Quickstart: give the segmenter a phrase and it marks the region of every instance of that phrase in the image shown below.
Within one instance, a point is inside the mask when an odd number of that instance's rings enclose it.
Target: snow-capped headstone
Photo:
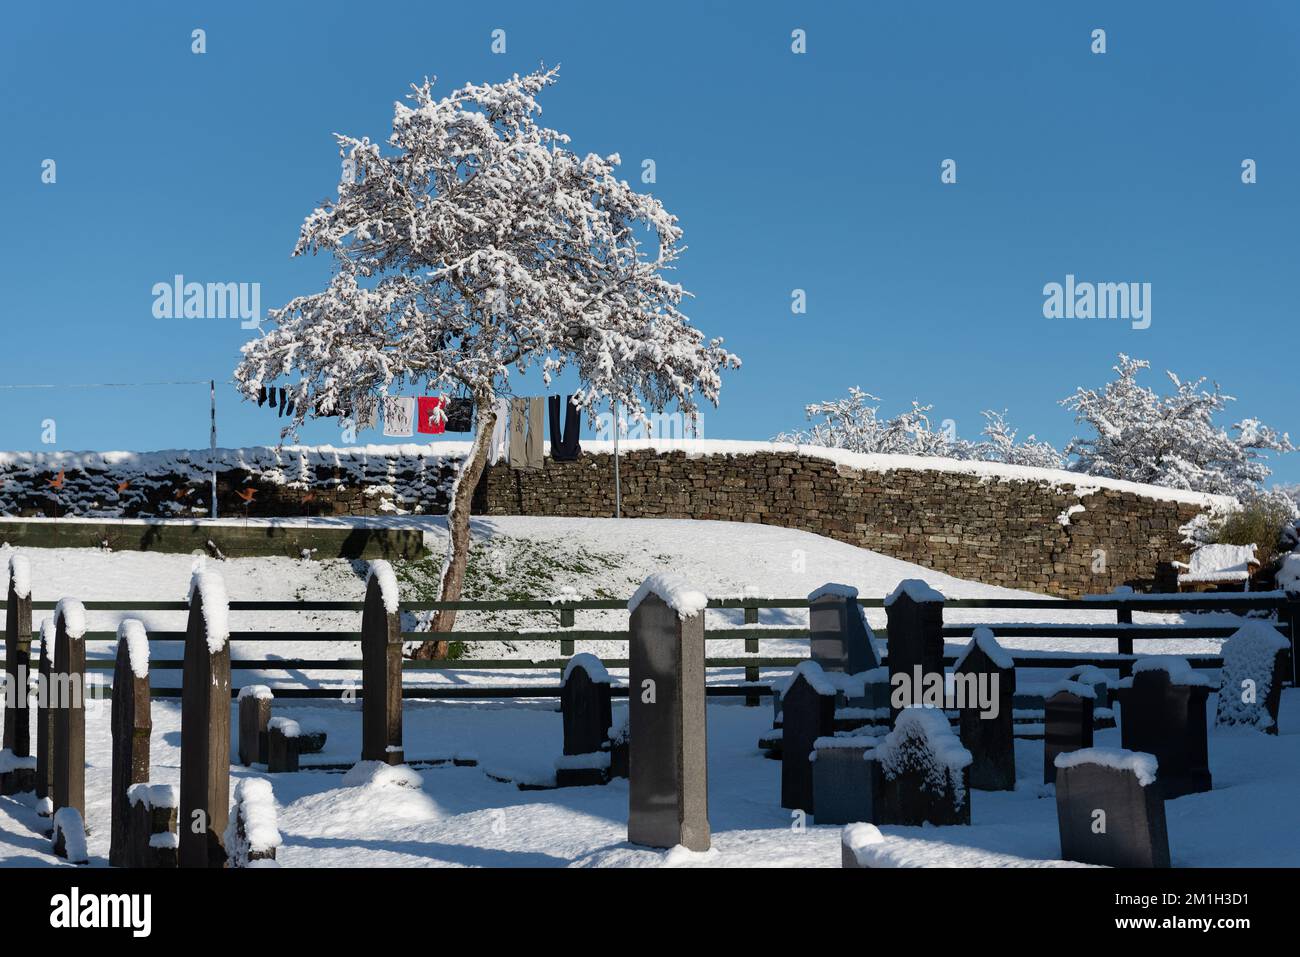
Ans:
[[[54,723],[55,711],[49,696],[49,691],[53,669],[55,635],[54,618],[43,619],[41,627],[41,649],[38,669],[37,726],[37,761],[35,791],[37,802],[37,811],[40,816],[48,817],[53,814],[54,764]]]
[[[223,842],[229,812],[230,716],[230,654],[228,638],[228,606],[224,585],[217,572],[201,571],[193,576],[183,666],[181,717],[181,756],[178,865],[182,867],[224,867],[227,857]]]
[[[299,768],[301,729],[296,721],[285,717],[274,717],[267,723],[267,773],[276,773],[297,772]]]
[[[112,866],[129,866],[129,821],[131,812],[127,795],[131,786],[148,781],[150,768],[150,741],[152,728],[147,637],[143,624],[135,619],[126,619],[119,625],[111,704],[112,764],[111,775],[111,831],[109,861]]]
[[[133,784],[127,791],[127,802],[129,807],[128,850],[126,866],[136,868],[175,868],[177,864],[178,837],[177,832],[177,818],[179,795],[176,785],[146,783]]]
[[[238,759],[243,766],[266,763],[267,726],[271,718],[273,703],[273,693],[267,685],[242,686],[237,697],[238,719]]]
[[[52,838],[54,854],[67,859],[71,864],[86,864],[89,860],[86,838],[86,830],[82,813],[77,807],[63,806],[54,813]]]
[[[54,664],[47,693],[53,710],[53,809],[56,815],[63,808],[73,808],[85,822],[85,653],[84,636],[86,628],[84,607],[78,601],[65,598],[58,602],[55,612]]]
[[[1122,690],[1120,723],[1122,748],[1154,755],[1159,764],[1163,796],[1168,799],[1211,789],[1212,783],[1208,760],[1207,703],[1209,694],[1214,690],[1207,678],[1194,672],[1185,659],[1171,656],[1154,656],[1136,661],[1129,686]]]
[[[661,849],[682,845],[693,851],[708,851],[711,843],[708,816],[704,609],[708,600],[676,575],[656,575],[648,578],[630,604],[629,758],[629,800],[628,841]]]
[[[864,759],[880,740],[874,737],[821,737],[815,741],[812,761],[814,822],[818,825],[874,821],[881,791],[880,763]]]
[[[874,824],[867,822],[857,822],[846,825],[841,832],[841,868],[860,869],[870,867],[865,861],[872,847],[883,843],[884,837]]]
[[[891,692],[890,708],[891,726],[895,723],[900,710],[899,703],[900,693],[905,706],[922,704],[923,683],[928,676],[937,675],[941,683],[944,675],[943,609],[944,596],[919,579],[909,579],[901,582],[886,600],[888,662]]]
[[[1095,701],[1093,689],[1089,686],[1069,681],[1061,683],[1044,698],[1044,783],[1053,783],[1056,778],[1056,757],[1061,754],[1093,747],[1093,714]]]
[[[1223,665],[1217,706],[1216,725],[1249,727],[1277,735],[1281,692],[1285,674],[1286,659],[1290,644],[1271,623],[1259,620],[1250,620],[1222,645]]]
[[[6,695],[13,695],[13,700],[6,700],[4,710],[3,750],[15,758],[30,757],[30,716],[27,690],[29,670],[29,651],[32,632],[32,615],[29,571],[26,556],[10,553],[0,557],[0,571],[6,578],[5,642]],[[0,773],[0,794],[11,795],[31,788],[32,773],[16,769]]]
[[[1016,680],[1014,661],[998,643],[989,628],[976,628],[970,644],[957,661],[954,670],[954,692],[958,691],[960,740],[972,755],[970,774],[971,788],[983,790],[1014,790],[1016,777],[1014,742],[1014,699]]]
[[[857,599],[857,590],[849,586],[828,583],[809,595],[810,657],[825,670],[855,675],[878,667],[880,663],[874,644],[874,636],[864,617]]]
[[[1151,755],[1117,749],[1089,748],[1062,754],[1056,758],[1056,798],[1062,859],[1111,867],[1168,867],[1170,862],[1163,792],[1157,776],[1157,760]]]
[[[225,832],[224,841],[229,851],[229,867],[276,866],[276,850],[283,843],[278,829],[276,804],[271,783],[262,778],[244,778],[235,789],[235,808]]]
[[[800,810],[810,815],[815,813],[812,758],[815,741],[833,735],[837,686],[830,681],[815,661],[805,661],[800,664],[779,693],[782,699],[783,733],[781,788],[781,807],[792,810]]]
[[[879,762],[881,788],[877,823],[917,826],[927,823],[935,825],[969,825],[971,818],[969,776],[971,756],[953,732],[942,710],[913,707],[901,711],[892,730],[865,759]]]
[[[589,654],[578,654],[569,660],[564,671],[561,698],[563,733],[563,754],[566,758],[579,755],[608,754],[608,737],[612,722],[611,683],[608,673],[597,657]],[[608,762],[603,766],[578,766],[582,763],[562,761],[556,765],[556,784],[561,787],[605,784]]]
[[[402,645],[399,595],[395,576],[387,561],[371,562],[362,620],[362,760],[399,765],[404,764],[402,698]]]

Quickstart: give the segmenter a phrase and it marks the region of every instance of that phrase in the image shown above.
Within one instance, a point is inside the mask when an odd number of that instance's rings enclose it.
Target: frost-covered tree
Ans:
[[[459,599],[469,544],[470,499],[486,464],[497,396],[508,393],[511,374],[538,368],[545,381],[568,367],[581,381],[573,401],[585,410],[610,399],[639,420],[675,401],[687,415],[696,411],[698,396],[717,404],[723,368],[740,366],[718,338],[706,340],[679,309],[686,291],[666,276],[683,250],[680,226],[656,198],[635,191],[616,175],[619,156],[578,155],[567,148],[569,137],[539,124],[538,93],[558,80],[556,70],[542,70],[499,83],[467,86],[436,99],[427,79],[395,106],[388,151],[367,139],[336,135],[344,167],[337,200],[325,201],[306,218],[294,255],[323,252],[334,259],[334,274],[326,287],[269,313],[274,328],[245,345],[235,376],[246,397],[278,378],[288,379],[295,406],[294,428],[309,416],[336,414],[406,385],[429,391],[459,387],[475,399],[475,436],[450,497],[448,550],[441,579],[441,599]],[[443,610],[433,620],[434,631],[450,631],[456,613]],[[445,642],[428,642],[417,652],[423,656],[445,655]]]
[[[1065,467],[1064,454],[1049,443],[1039,440],[1032,433],[1023,440],[1017,441],[1017,431],[1006,422],[1005,413],[987,410],[982,413],[986,421],[983,431],[984,441],[973,443],[970,457],[974,459],[1040,468],[1061,469]]]
[[[1061,403],[1075,413],[1076,421],[1091,427],[1095,436],[1074,439],[1065,450],[1077,457],[1073,467],[1085,473],[1183,489],[1242,497],[1254,493],[1270,473],[1261,454],[1266,451],[1286,452],[1295,450],[1288,437],[1249,417],[1224,428],[1214,420],[1234,398],[1221,392],[1217,384],[1205,389],[1205,377],[1187,382],[1168,371],[1174,391],[1164,396],[1136,381],[1151,363],[1121,354],[1114,369],[1118,377],[1099,390],[1080,388]]]

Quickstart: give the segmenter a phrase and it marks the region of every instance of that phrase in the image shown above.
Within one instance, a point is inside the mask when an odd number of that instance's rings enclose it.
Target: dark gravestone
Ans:
[[[327,738],[327,732],[323,730],[313,730],[301,729],[299,736],[299,754],[311,754],[320,753],[324,748]]]
[[[1131,686],[1123,694],[1121,716],[1121,740],[1123,749],[1153,754],[1158,763],[1163,796],[1168,799],[1212,789],[1211,773],[1208,766],[1207,701],[1212,688],[1202,678],[1194,674],[1184,659],[1159,660],[1147,658],[1135,663]],[[1173,667],[1175,683],[1166,667]]]
[[[1248,726],[1275,736],[1277,732],[1282,684],[1287,677],[1287,660],[1290,644],[1271,623],[1253,619],[1232,635],[1222,647],[1223,665],[1217,703],[1216,726]]]
[[[584,755],[608,755],[607,748],[612,719],[610,678],[601,663],[592,655],[583,654],[572,657],[566,666],[561,694],[561,706],[563,729],[563,753],[566,757]],[[557,762],[556,783],[560,787],[598,785],[605,783],[609,760],[583,765],[583,762]]]
[[[39,665],[37,713],[37,764],[35,789],[38,813],[42,816],[52,816],[53,810],[54,754],[54,710],[48,693],[52,679],[55,633],[53,618],[43,620],[41,631],[41,653]]]
[[[706,722],[704,613],[701,609],[682,617],[657,591],[675,594],[682,586],[667,576],[652,576],[642,588],[650,591],[635,606],[630,619],[629,750],[629,842],[666,849],[680,844],[696,852],[710,848]]]
[[[178,837],[177,832],[177,804],[179,799],[177,789],[171,785],[141,783],[132,786],[128,791],[127,800],[129,806],[128,851],[125,866],[135,868],[175,868],[177,864]]]
[[[270,688],[264,685],[250,685],[240,689],[238,696],[238,759],[243,766],[266,763],[267,726],[271,718],[273,694]]]
[[[941,709],[909,708],[900,712],[894,729],[881,742],[873,753],[880,767],[881,785],[877,823],[917,826],[928,823],[937,826],[970,824],[971,815],[969,777],[970,753],[963,748]]]
[[[1016,680],[1014,663],[987,628],[979,628],[955,666],[953,684],[959,708],[959,726],[962,745],[971,753],[970,779],[971,787],[982,790],[1014,790],[1016,777],[1014,743],[1014,700]]]
[[[926,676],[937,674],[942,678],[944,673],[943,654],[943,596],[920,580],[904,580],[886,600],[888,662],[891,689],[901,686],[912,691],[906,704],[921,704],[922,689],[915,680],[918,673],[924,681]],[[891,692],[890,705],[890,726],[897,720],[899,710],[895,696]]]
[[[228,611],[223,582],[215,572],[199,572],[192,583],[183,667],[181,717],[181,769],[178,864],[182,867],[223,867],[226,860],[223,838],[229,814],[230,708],[230,650],[224,626]],[[209,630],[208,614],[218,627]]]
[[[814,814],[813,764],[811,757],[817,739],[832,736],[834,729],[836,689],[826,678],[816,662],[808,661],[799,665],[782,694],[784,714],[781,786],[781,807]]]
[[[1055,758],[1060,754],[1092,747],[1094,698],[1090,687],[1071,682],[1064,682],[1065,687],[1048,695],[1044,702],[1044,783],[1053,783],[1056,778]]]
[[[825,670],[854,675],[876,668],[880,664],[874,644],[874,636],[864,619],[857,598],[857,590],[848,586],[829,584],[809,595],[810,657]]]
[[[13,554],[6,566],[7,590],[5,620],[5,650],[6,696],[4,714],[3,749],[16,758],[30,757],[30,714],[28,707],[29,650],[32,631],[32,615],[30,591],[30,571],[25,557]],[[0,793],[13,794],[25,789],[15,772],[6,772],[0,780]]]
[[[267,772],[272,773],[295,772],[299,770],[300,743],[300,728],[296,721],[282,717],[275,717],[269,722],[267,733]]]
[[[812,768],[815,812],[814,823],[818,825],[875,822],[882,786],[879,762],[863,759],[875,746],[880,739],[869,737],[833,737],[816,740]]]
[[[54,714],[53,775],[53,805],[55,815],[63,808],[74,808],[84,822],[85,816],[85,649],[84,642],[85,612],[80,602],[64,598],[57,605],[55,617],[55,658],[48,691]]]
[[[386,562],[375,562],[368,581],[362,623],[363,686],[362,691],[362,760],[374,760],[396,766],[404,763],[402,715],[402,644],[400,614],[396,606],[396,583]],[[384,581],[394,593],[387,597],[394,607],[391,611],[385,606]]]
[[[1111,749],[1086,749],[1064,756],[1056,774],[1056,797],[1062,859],[1111,867],[1170,867],[1170,861],[1163,794],[1152,756]]]
[[[610,758],[609,777],[629,778],[629,743],[627,714],[625,714],[619,724],[611,727],[610,744]]]
[[[111,705],[112,758],[111,783],[111,832],[109,861],[111,866],[122,867],[129,864],[129,825],[130,811],[128,792],[132,785],[148,782],[150,767],[150,739],[152,729],[149,674],[147,670],[147,644],[143,649],[136,647],[136,662],[132,661],[130,641],[146,641],[143,624],[130,619],[119,626]],[[139,660],[142,652],[146,655],[143,661]]]

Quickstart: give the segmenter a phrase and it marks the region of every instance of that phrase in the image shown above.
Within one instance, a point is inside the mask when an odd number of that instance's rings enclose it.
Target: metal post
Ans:
[[[215,520],[218,516],[216,456],[217,438],[215,389],[215,380],[209,380],[210,390],[210,448],[213,454],[211,486],[211,517]]]
[[[621,492],[619,446],[619,434],[621,430],[618,401],[614,400],[612,405],[613,409],[614,451],[614,469],[616,504],[616,518],[621,518]]]

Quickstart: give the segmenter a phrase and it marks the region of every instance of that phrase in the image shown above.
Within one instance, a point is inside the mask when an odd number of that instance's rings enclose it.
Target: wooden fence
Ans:
[[[1236,630],[1236,625],[1133,624],[1133,612],[1193,612],[1270,613],[1276,616],[1276,627],[1294,645],[1300,621],[1300,595],[1273,592],[1249,594],[1094,596],[1076,600],[1040,599],[954,599],[944,602],[944,610],[977,609],[1013,612],[1112,611],[1115,623],[1036,623],[1020,621],[945,624],[945,639],[968,639],[976,627],[988,625],[999,639],[1115,639],[1116,653],[1106,654],[1007,649],[1019,668],[1068,668],[1088,664],[1128,674],[1136,657],[1135,643],[1159,640],[1225,638]],[[481,612],[548,611],[558,614],[558,629],[541,631],[455,631],[451,640],[472,643],[535,641],[558,643],[558,657],[540,661],[504,658],[402,661],[403,671],[562,671],[577,641],[625,640],[627,632],[576,628],[575,612],[627,609],[623,599],[499,601],[403,602],[402,611],[456,610]],[[760,684],[761,669],[790,669],[804,657],[762,657],[760,641],[808,638],[807,627],[755,627],[762,609],[808,609],[806,598],[772,599],[745,597],[710,600],[709,609],[741,609],[746,627],[711,628],[706,632],[707,641],[744,640],[744,655],[706,659],[708,669],[745,669],[744,683],[708,686],[711,696],[743,696],[751,703],[771,690]],[[358,629],[346,631],[230,631],[231,642],[357,642],[359,650],[361,601],[286,601],[230,601],[229,612],[357,612]],[[404,699],[470,699],[559,697],[558,684],[504,687],[404,685]],[[319,671],[362,672],[360,657],[343,659],[232,658],[231,671]],[[87,612],[189,611],[185,601],[85,601]],[[284,698],[335,698],[347,687],[277,687],[274,695]],[[1212,655],[1184,655],[1195,668],[1221,667],[1222,658]],[[185,641],[186,632],[149,630],[150,642]],[[150,671],[180,671],[182,659],[151,660]],[[113,671],[113,658],[87,658],[87,670]],[[116,631],[86,631],[88,642],[117,641]],[[403,640],[417,642],[436,637],[427,632],[402,632]],[[180,687],[151,688],[154,697],[179,696]],[[859,598],[862,608],[882,608],[884,599]],[[627,659],[602,659],[608,668],[627,668]],[[32,602],[33,611],[54,609],[54,601]],[[887,638],[884,628],[875,630],[878,640]]]

